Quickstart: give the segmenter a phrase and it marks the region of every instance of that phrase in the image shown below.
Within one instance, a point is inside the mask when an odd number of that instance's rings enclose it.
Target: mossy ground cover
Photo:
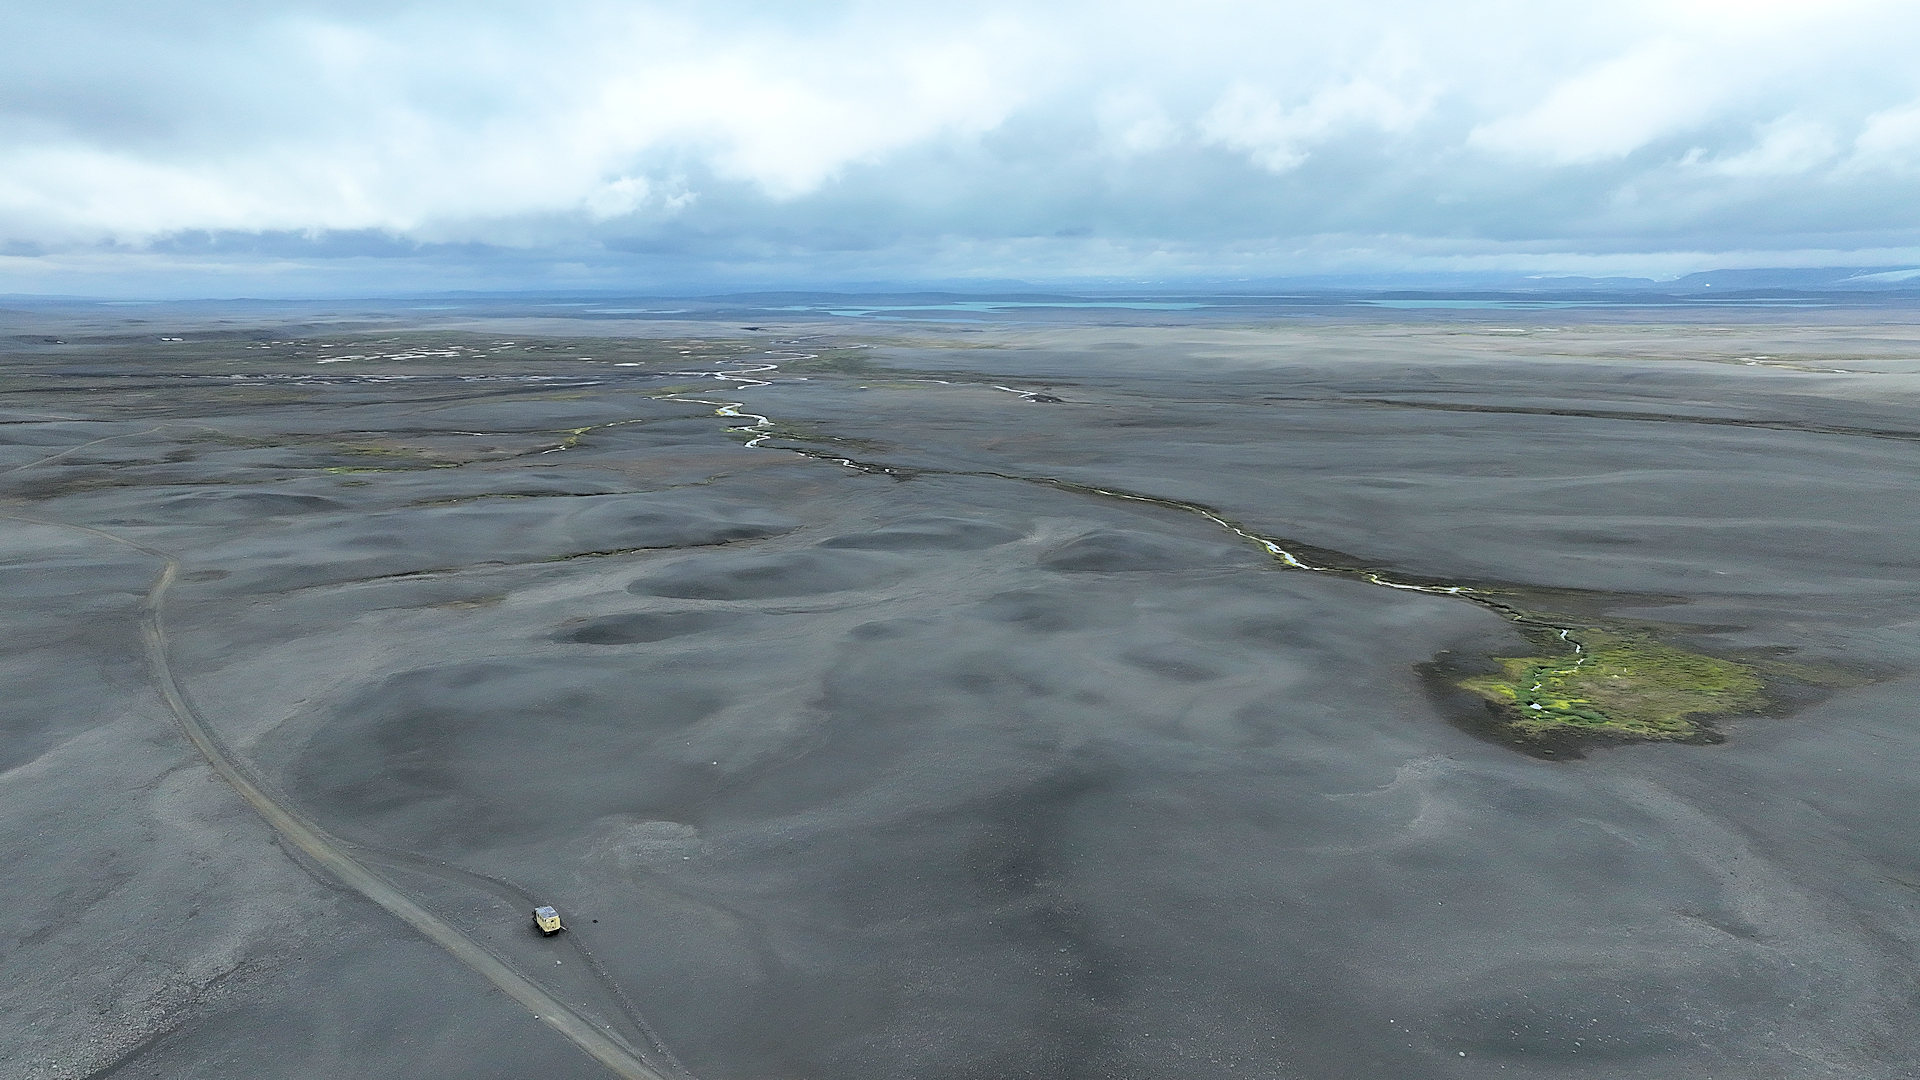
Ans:
[[[886,370],[877,365],[860,350],[830,347],[824,347],[805,359],[779,361],[781,370],[785,372],[829,373],[855,376],[880,373]]]
[[[1594,740],[1708,742],[1720,739],[1710,724],[1715,717],[1759,711],[1767,705],[1764,681],[1752,666],[1675,647],[1644,636],[1588,631],[1576,635],[1584,651],[1567,650],[1548,655],[1494,658],[1498,671],[1462,678],[1456,684],[1493,704],[1504,733],[1535,743]]]

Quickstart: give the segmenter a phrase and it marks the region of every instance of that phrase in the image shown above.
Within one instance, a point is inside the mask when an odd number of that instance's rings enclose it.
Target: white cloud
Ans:
[[[1104,94],[1096,107],[1097,121],[1105,147],[1123,156],[1139,155],[1168,149],[1183,138],[1182,128],[1152,94],[1136,88],[1128,88]]]
[[[1402,246],[1466,244],[1478,237],[1622,251],[1707,243],[1691,223],[1712,220],[1726,248],[1822,244],[1821,231],[1894,249],[1920,234],[1920,210],[1887,193],[1920,169],[1920,69],[1907,54],[1920,35],[1920,6],[1895,0],[1623,0],[1615,5],[1542,5],[1513,0],[1355,0],[1335,6],[1298,0],[1064,0],[966,5],[838,0],[801,5],[735,0],[487,0],[309,0],[298,7],[181,0],[99,16],[90,5],[12,4],[0,42],[0,242],[71,251],[105,242],[139,246],[192,230],[256,233],[379,230],[410,240],[540,246],[685,243],[688,260],[775,249],[808,256],[1090,235],[1126,250],[1200,250],[1226,236],[1271,251],[1305,249],[1320,235],[1384,235]]]
[[[1691,157],[1691,162],[1711,172],[1730,177],[1778,177],[1804,174],[1834,160],[1839,150],[1839,142],[1834,132],[1824,124],[1800,117],[1788,116],[1759,127],[1753,146],[1737,154],[1716,158],[1697,151]]]
[[[588,192],[583,200],[588,215],[597,222],[632,214],[646,204],[652,192],[652,186],[646,178],[628,176],[611,180]]]
[[[1657,40],[1590,67],[1557,84],[1536,104],[1473,128],[1468,140],[1475,146],[1510,156],[1561,165],[1586,163],[1625,156],[1658,138],[1688,129],[1712,115],[1724,95],[1724,88],[1701,76],[1702,59],[1691,48],[1671,40]]]
[[[1920,101],[1878,112],[1869,117],[1855,142],[1852,164],[1860,168],[1888,169],[1903,172],[1920,172]]]
[[[657,170],[689,158],[722,179],[751,185],[778,200],[812,192],[846,167],[931,139],[975,136],[1001,123],[1037,76],[1024,60],[1018,26],[1001,19],[973,22],[929,40],[918,25],[856,25],[818,42],[755,34],[642,13],[591,20],[597,37],[513,42],[511,26],[450,29],[437,21],[344,25],[307,18],[264,24],[236,47],[275,47],[286,59],[280,82],[249,90],[279,100],[269,119],[239,101],[218,102],[228,115],[207,118],[236,136],[186,154],[72,136],[0,144],[0,232],[39,238],[95,235],[131,240],[179,229],[418,229],[430,223],[577,210],[598,221],[648,208]]]
[[[1268,91],[1245,82],[1232,86],[1200,121],[1200,129],[1208,141],[1244,152],[1263,168],[1273,172],[1286,172],[1304,163],[1316,143],[1355,131],[1405,132],[1430,108],[1430,98],[1425,94],[1395,90],[1372,78],[1360,77],[1321,87],[1296,106],[1284,106]]]
[[[752,49],[730,56],[710,56],[607,78],[586,111],[574,120],[575,137],[611,156],[632,156],[675,143],[703,153],[721,176],[755,184],[776,198],[793,198],[816,189],[842,168],[905,146],[949,135],[974,136],[999,124],[1022,96],[1024,78],[1002,61],[1017,45],[1000,27],[986,27],[972,39],[930,43],[883,43],[883,55],[857,64],[821,63],[782,49]]]

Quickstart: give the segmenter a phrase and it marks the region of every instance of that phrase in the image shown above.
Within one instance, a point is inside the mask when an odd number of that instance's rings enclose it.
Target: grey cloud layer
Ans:
[[[1899,253],[1920,248],[1920,76],[1908,53],[1920,34],[1920,8],[1868,0],[1574,4],[1365,2],[1343,5],[1201,2],[1176,6],[1119,3],[968,8],[929,5],[551,4],[15,5],[0,52],[0,245],[0,261],[180,257],[244,237],[337,237],[309,245],[306,256],[387,256],[429,245],[482,245],[534,253],[620,253],[720,267],[823,260],[851,268],[973,273],[1278,269],[1284,264],[1466,259],[1657,262],[1658,252]]]

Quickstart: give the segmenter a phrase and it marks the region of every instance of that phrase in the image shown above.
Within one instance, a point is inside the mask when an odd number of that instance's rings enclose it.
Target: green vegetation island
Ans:
[[[1452,676],[1451,684],[1483,700],[1492,716],[1491,730],[1524,750],[1556,750],[1602,742],[1638,742],[1717,743],[1725,738],[1714,725],[1716,719],[1764,711],[1769,703],[1766,681],[1753,665],[1676,647],[1641,632],[1581,631],[1578,636],[1566,631],[1555,638],[1562,647],[1547,655],[1493,657],[1494,672]]]

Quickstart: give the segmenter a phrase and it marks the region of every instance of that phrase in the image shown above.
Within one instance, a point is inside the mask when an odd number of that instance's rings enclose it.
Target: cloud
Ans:
[[[1786,116],[1756,127],[1753,145],[1735,154],[1714,156],[1699,148],[1691,151],[1683,163],[1720,176],[1742,178],[1786,177],[1803,175],[1834,161],[1841,146],[1834,132],[1825,124],[1796,116]]]
[[[523,36],[517,23],[457,25],[416,15],[351,24],[314,16],[264,21],[234,31],[231,52],[274,51],[283,65],[278,75],[249,90],[269,100],[199,100],[192,86],[178,92],[171,122],[182,130],[172,146],[101,135],[87,117],[71,115],[64,129],[0,142],[0,222],[12,233],[137,239],[180,228],[420,229],[439,223],[523,214],[580,212],[594,220],[685,205],[649,198],[662,172],[690,159],[718,180],[748,183],[777,201],[812,192],[846,166],[933,138],[979,134],[1003,121],[1032,73],[1013,67],[1022,47],[1012,24],[990,19],[929,37],[917,25],[852,25],[821,41],[698,24],[664,12],[588,9],[573,33]],[[140,108],[130,93],[121,108]]]
[[[1286,172],[1305,162],[1315,144],[1356,131],[1395,133],[1408,131],[1430,105],[1429,95],[1398,91],[1370,78],[1357,78],[1316,89],[1304,102],[1290,107],[1282,105],[1272,93],[1247,83],[1235,84],[1200,121],[1200,130],[1208,141],[1247,153],[1255,163],[1272,172]]]
[[[1900,248],[1920,226],[1909,178],[1920,172],[1920,75],[1905,46],[1920,36],[1920,7],[1889,1],[1626,0],[1603,9],[1502,0],[1356,0],[1344,5],[1226,0],[946,4],[834,0],[804,6],[734,0],[474,0],[311,0],[296,7],[183,0],[143,6],[3,1],[9,33],[0,40],[0,247],[76,267],[171,246],[179,236],[273,236],[277,260],[302,236],[315,259],[342,258],[332,234],[392,238],[367,259],[496,249],[573,266],[611,258],[713,274],[770,266],[907,275],[1010,259],[1001,276],[1112,259],[1116,275],[1173,265],[1241,264],[1337,250],[1382,263],[1504,250],[1580,257],[1669,252]]]
[[[1554,86],[1538,104],[1475,127],[1468,138],[1472,145],[1507,155],[1559,165],[1578,164],[1625,156],[1661,137],[1690,128],[1712,115],[1724,96],[1724,88],[1698,78],[1698,58],[1677,42],[1662,40],[1646,44],[1580,72]]]
[[[1136,88],[1124,88],[1103,94],[1096,106],[1096,115],[1103,142],[1110,150],[1125,157],[1168,149],[1181,141],[1184,135],[1183,127],[1173,119],[1158,99],[1149,92]]]
[[[1855,167],[1870,169],[1876,168],[1907,173],[1920,173],[1920,101],[1878,112],[1867,118],[1862,130],[1855,141],[1852,163]]]

